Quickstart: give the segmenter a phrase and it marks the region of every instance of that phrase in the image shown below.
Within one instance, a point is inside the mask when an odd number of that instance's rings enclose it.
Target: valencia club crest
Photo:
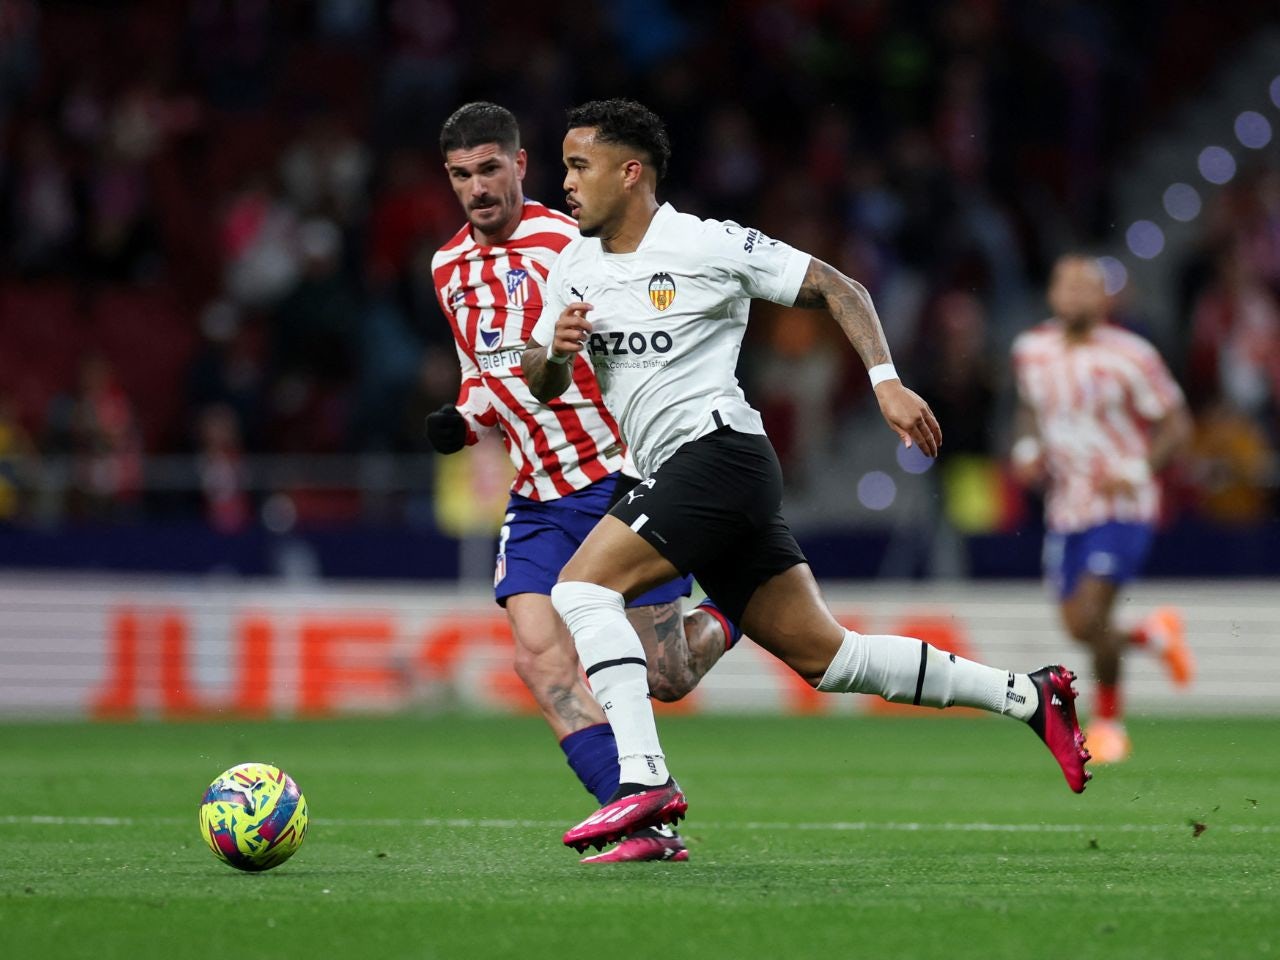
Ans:
[[[676,296],[676,289],[674,281],[671,275],[665,272],[654,273],[651,278],[648,289],[651,302],[657,310],[664,311],[672,305]]]

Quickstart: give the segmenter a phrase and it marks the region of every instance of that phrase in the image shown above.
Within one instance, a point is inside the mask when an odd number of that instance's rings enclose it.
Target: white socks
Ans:
[[[570,630],[580,659],[595,697],[602,707],[613,730],[618,747],[621,783],[656,785],[664,784],[669,776],[660,744],[649,696],[646,659],[641,641],[626,617],[624,599],[618,592],[587,582],[557,583],[551,590],[552,603]]]
[[[954,705],[970,706],[1028,721],[1038,705],[1038,693],[1027,675],[1003,671],[949,654],[916,639],[889,635],[862,635],[847,630],[842,646],[833,659],[817,689],[826,692],[855,692],[877,694],[889,701],[925,705],[942,708]]]

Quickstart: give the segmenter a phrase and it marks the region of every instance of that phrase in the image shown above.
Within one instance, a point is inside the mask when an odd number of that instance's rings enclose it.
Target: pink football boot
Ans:
[[[1028,723],[1047,746],[1061,768],[1070,788],[1077,793],[1082,793],[1093,774],[1085,770],[1085,764],[1092,758],[1085,746],[1085,737],[1079,725],[1074,704],[1077,693],[1071,685],[1077,676],[1061,665],[1045,667],[1029,675],[1039,694],[1039,705]]]
[[[671,828],[662,826],[642,829],[625,837],[614,847],[608,851],[584,858],[580,862],[586,864],[656,861],[685,862],[689,857],[687,848],[682,838]]]
[[[610,801],[582,822],[564,834],[563,843],[581,852],[591,845],[599,849],[643,828],[678,822],[686,814],[687,802],[678,785],[672,778],[662,785],[640,788]]]

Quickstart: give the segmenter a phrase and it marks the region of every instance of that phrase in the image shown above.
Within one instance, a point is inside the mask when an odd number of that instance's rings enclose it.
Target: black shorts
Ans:
[[[625,494],[609,512],[641,535],[682,574],[692,574],[709,596],[731,620],[738,624],[752,595],[762,582],[806,560],[780,512],[783,488],[781,471],[775,452],[766,436],[741,433],[726,427],[683,445],[667,462]]]

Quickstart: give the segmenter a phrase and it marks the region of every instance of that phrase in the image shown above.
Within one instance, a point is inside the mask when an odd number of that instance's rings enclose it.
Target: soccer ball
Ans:
[[[202,836],[215,855],[226,863],[241,870],[253,872],[268,870],[286,861],[298,850],[306,836],[309,821],[306,801],[293,779],[272,764],[250,762],[235,766],[221,774],[205,791],[200,807],[200,825]]]

